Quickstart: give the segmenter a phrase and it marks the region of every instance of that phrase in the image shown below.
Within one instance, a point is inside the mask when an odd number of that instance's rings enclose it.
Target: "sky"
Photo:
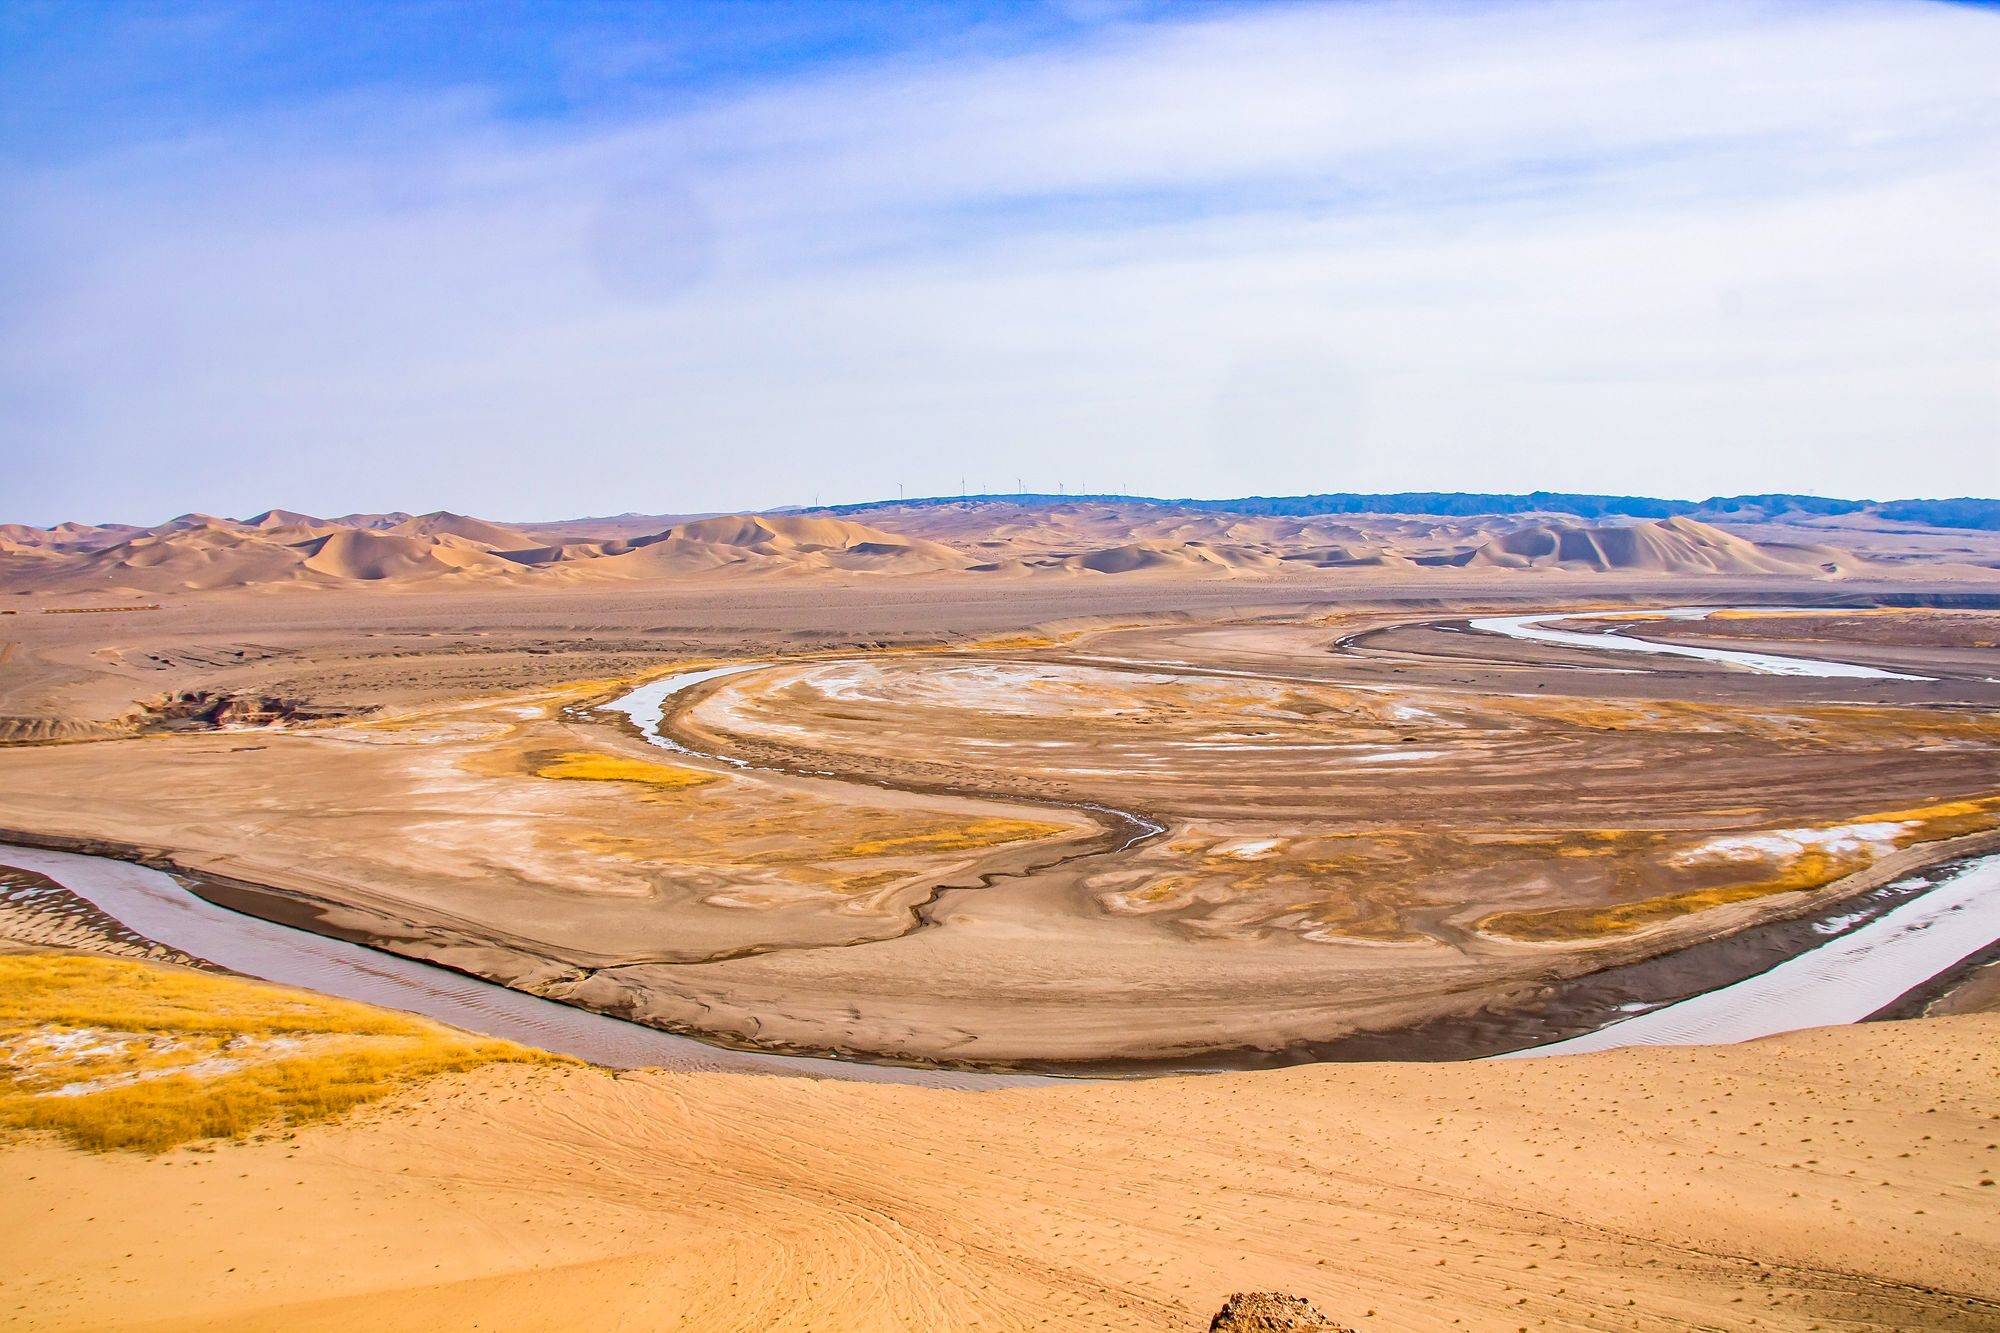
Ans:
[[[120,3],[13,1],[0,8],[0,521],[161,520],[176,514],[445,508],[519,520],[621,512],[695,512],[1021,489],[1216,496],[1327,491],[1551,489],[1674,496],[1791,490],[1860,498],[2000,494],[2000,7],[1912,0],[1854,2],[1238,3],[1054,0],[1043,3]]]

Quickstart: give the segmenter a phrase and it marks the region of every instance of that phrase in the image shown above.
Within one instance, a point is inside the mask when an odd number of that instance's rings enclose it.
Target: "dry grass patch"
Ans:
[[[1682,891],[1630,903],[1505,912],[1488,917],[1479,926],[1486,932],[1524,940],[1552,942],[1626,933],[1710,908],[1785,893],[1818,889],[1869,866],[1874,858],[1866,855],[1839,855],[1813,850],[1797,857],[1779,873],[1763,880]]]
[[[242,1137],[262,1130],[326,1119],[425,1077],[499,1061],[549,1062],[558,1058],[504,1041],[476,1037],[416,1018],[247,980],[109,958],[45,955],[0,958],[0,1126],[54,1132],[80,1148],[159,1150],[201,1139]]]
[[[533,772],[541,778],[636,783],[655,788],[674,790],[703,786],[718,781],[716,775],[678,766],[591,752],[571,752],[558,755],[539,764]]]
[[[1881,822],[1911,823],[1916,827],[1897,837],[1898,846],[1907,846],[1988,831],[2000,826],[2000,795],[1946,802],[1901,810],[1877,813],[1860,817],[1858,823]]]
[[[1031,633],[1017,633],[980,639],[966,646],[967,651],[989,651],[1042,649],[1056,646],[1060,640],[1047,635]]]
[[[1480,928],[1490,933],[1535,941],[1562,941],[1629,932],[1713,907],[1784,893],[1815,890],[1868,867],[1878,858],[1881,848],[1807,850],[1784,864],[1776,873],[1751,881],[1677,891],[1634,902],[1501,912],[1484,919]],[[2000,796],[1987,796],[1856,816],[1853,826],[1904,826],[1885,841],[1887,846],[1903,848],[2000,828]],[[1564,856],[1588,856],[1595,851],[1587,846],[1560,852]]]
[[[975,850],[1055,836],[1068,831],[1061,825],[994,817],[986,817],[918,829],[910,832],[856,840],[834,854],[842,859],[941,853]]]

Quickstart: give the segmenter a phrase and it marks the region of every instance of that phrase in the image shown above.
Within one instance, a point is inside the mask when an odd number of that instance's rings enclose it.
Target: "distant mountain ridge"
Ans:
[[[1790,517],[1830,517],[1864,514],[1894,522],[2000,532],[2000,499],[1965,497],[1880,502],[1788,493],[1745,494],[1688,501],[1629,495],[1534,491],[1523,493],[1444,492],[1336,492],[1289,496],[1252,496],[1224,499],[1166,498],[1112,494],[1023,493],[859,502],[807,511],[846,514],[886,508],[932,507],[977,502],[1033,505],[1088,503],[1147,504],[1196,512],[1295,517],[1334,515],[1404,515],[1460,518],[1535,513],[1566,514],[1585,519],[1690,517],[1699,520],[1767,521]]]

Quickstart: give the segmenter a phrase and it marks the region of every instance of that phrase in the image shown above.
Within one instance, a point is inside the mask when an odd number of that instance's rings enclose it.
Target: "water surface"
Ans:
[[[736,1051],[542,998],[427,963],[240,913],[207,902],[162,871],[108,858],[0,844],[0,862],[42,874],[144,937],[244,975],[429,1017],[459,1028],[618,1068],[658,1067],[685,1070],[723,1070],[962,1088],[983,1088],[1052,1081],[1036,1076],[931,1071],[830,1059]]]
[[[1639,1045],[1699,1045],[1730,1044],[1785,1032],[1858,1022],[2000,939],[2000,853],[1975,859],[1945,872],[1909,877],[1891,888],[1932,881],[1933,887],[1860,927],[1792,957],[1759,974],[1603,1027],[1597,1031],[1494,1058],[1582,1053]]]
[[[1472,629],[1516,639],[1588,649],[1683,657],[1734,665],[1759,673],[1803,677],[1930,681],[1931,677],[1905,674],[1874,667],[1823,659],[1658,642],[1612,632],[1590,633],[1548,627],[1552,621],[1614,621],[1622,624],[1631,621],[1632,611],[1595,613],[1564,612],[1475,618],[1467,622]],[[1688,621],[1705,619],[1722,608],[1687,607],[1645,612],[1646,618]],[[1798,610],[1807,608],[1738,608],[1754,610]]]

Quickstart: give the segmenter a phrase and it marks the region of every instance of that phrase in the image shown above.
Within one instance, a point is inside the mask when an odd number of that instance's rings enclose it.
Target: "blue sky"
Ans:
[[[587,512],[745,508],[1028,484],[1202,495],[1372,489],[1573,489],[1684,495],[1781,489],[1879,497],[2000,492],[2000,10],[1937,3],[1523,4],[777,4],[35,5],[0,7],[0,521],[441,506],[521,519]]]

